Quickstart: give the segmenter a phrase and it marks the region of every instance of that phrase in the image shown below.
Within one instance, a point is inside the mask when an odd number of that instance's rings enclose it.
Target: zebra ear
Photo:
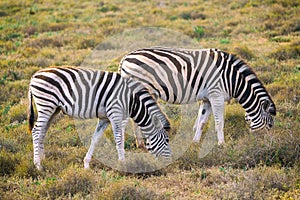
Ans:
[[[163,127],[163,126],[159,118],[158,116],[157,118],[156,114],[154,117],[153,115],[153,119],[152,122],[157,129],[162,129]]]

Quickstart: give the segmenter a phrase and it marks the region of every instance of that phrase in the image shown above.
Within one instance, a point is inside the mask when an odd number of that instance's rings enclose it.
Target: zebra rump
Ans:
[[[199,142],[204,126],[207,122],[211,112],[214,114],[215,126],[218,136],[218,144],[224,143],[224,135],[223,131],[224,123],[224,102],[229,100],[234,97],[246,111],[245,120],[250,123],[250,129],[253,131],[265,128],[270,129],[274,124],[272,116],[276,116],[276,107],[271,97],[257,76],[247,64],[235,55],[216,49],[180,49],[164,47],[153,47],[134,51],[124,56],[120,63],[119,71],[123,77],[131,77],[143,83],[156,96],[167,102],[175,104],[186,104],[204,100],[199,110],[197,119],[194,126],[195,134],[194,141]]]
[[[153,98],[145,87],[135,80],[121,77],[118,73],[93,70],[91,69],[71,67],[53,67],[37,71],[31,79],[28,95],[29,101],[28,117],[29,123],[29,130],[32,134],[34,150],[34,163],[38,170],[42,168],[40,163],[44,156],[44,139],[47,131],[54,116],[61,111],[65,114],[75,118],[84,119],[98,118],[98,123],[92,138],[91,144],[84,160],[85,168],[89,168],[89,164],[96,145],[109,123],[111,123],[118,153],[119,160],[125,160],[124,141],[124,136],[125,128],[129,118],[132,118],[146,136],[147,148],[154,156],[171,157],[171,151],[168,142],[167,132],[170,128],[170,124],[166,116],[161,111]],[[34,117],[33,100],[35,104],[37,112],[37,118],[34,125]]]

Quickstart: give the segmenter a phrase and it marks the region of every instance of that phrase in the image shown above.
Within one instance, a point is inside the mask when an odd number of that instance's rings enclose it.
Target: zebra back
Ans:
[[[131,116],[144,132],[144,133],[150,140],[151,151],[155,149],[154,154],[171,154],[167,141],[166,129],[170,127],[169,121],[157,105],[155,101],[144,86],[140,83],[123,77],[119,74],[114,72],[99,71],[85,68],[67,67],[54,67],[41,70],[34,74],[30,82],[29,97],[31,102],[32,96],[37,108],[39,120],[37,121],[38,127],[48,127],[52,117],[58,110],[62,110],[66,114],[75,118],[87,119],[94,118],[107,118],[118,127],[120,127],[120,122]],[[33,123],[31,119],[33,119],[32,104],[30,106],[30,118],[29,128],[31,131]],[[157,126],[155,122],[156,118],[160,119],[162,126]]]
[[[144,83],[149,88],[159,97],[167,102],[181,104],[192,103],[201,99],[208,99],[211,94],[216,94],[223,95],[225,101],[235,97],[246,111],[246,115],[248,119],[256,124],[261,120],[262,111],[268,114],[268,119],[272,125],[270,117],[276,115],[276,107],[269,94],[257,76],[247,64],[236,56],[217,49],[204,49],[198,50],[180,49],[161,47],[140,49],[127,54],[120,63],[119,70],[122,76],[127,77],[132,77]],[[251,127],[256,128],[253,123]]]

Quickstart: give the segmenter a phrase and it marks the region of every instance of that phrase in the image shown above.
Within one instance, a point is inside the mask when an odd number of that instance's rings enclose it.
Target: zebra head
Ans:
[[[167,158],[167,159],[171,158],[172,154],[169,144],[169,139],[167,130],[169,129],[164,127],[163,127],[162,123],[159,118],[160,117],[154,116],[152,122],[155,127],[154,132],[154,133],[148,136],[146,140],[146,147],[148,151],[156,157],[160,157]]]
[[[260,130],[266,127],[268,130],[271,129],[274,124],[273,117],[274,116],[276,115],[276,109],[275,105],[271,100],[267,99],[260,102],[257,112],[247,113],[245,114],[245,118],[246,122],[250,124],[250,127],[251,131],[255,131]]]

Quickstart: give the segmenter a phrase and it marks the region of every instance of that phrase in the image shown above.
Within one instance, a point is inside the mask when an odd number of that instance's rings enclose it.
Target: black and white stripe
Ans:
[[[256,75],[248,65],[236,56],[217,49],[205,49],[197,50],[177,49],[162,47],[153,47],[151,48],[139,49],[128,54],[123,58],[120,64],[119,71],[123,77],[133,77],[144,83],[155,94],[160,98],[168,102],[176,104],[185,104],[203,100],[203,104],[200,107],[197,120],[194,127],[196,131],[194,141],[198,142],[201,136],[203,127],[207,121],[211,111],[213,112],[218,139],[219,144],[224,143],[224,135],[223,131],[224,121],[224,102],[235,97],[246,111],[246,120],[250,122],[251,130],[257,130],[265,127],[270,128],[274,125],[272,117],[276,115],[276,108],[270,96],[261,82]]]
[[[34,149],[34,164],[41,170],[40,160],[44,157],[44,137],[53,117],[61,110],[63,113],[76,118],[86,119],[95,118],[99,119],[89,150],[85,158],[85,167],[88,168],[95,146],[109,123],[111,123],[118,152],[119,160],[125,160],[124,149],[124,136],[125,126],[130,116],[140,128],[145,135],[147,140],[147,149],[156,156],[171,157],[171,152],[168,143],[168,137],[165,132],[170,129],[170,124],[168,120],[157,105],[155,101],[144,86],[138,82],[132,79],[122,78],[118,73],[99,71],[88,69],[69,67],[55,67],[41,70],[34,74],[31,80],[29,90],[29,129],[32,133]],[[37,112],[37,119],[34,126],[34,116],[32,100],[34,100]]]

